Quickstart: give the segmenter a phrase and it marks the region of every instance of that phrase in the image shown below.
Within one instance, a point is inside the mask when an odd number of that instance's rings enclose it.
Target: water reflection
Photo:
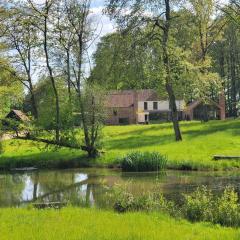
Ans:
[[[0,207],[21,206],[33,202],[68,202],[74,205],[89,206],[96,206],[102,208],[108,207],[109,202],[107,192],[111,191],[112,186],[116,183],[122,184],[128,182],[131,191],[135,194],[141,194],[142,192],[152,190],[157,184],[159,190],[168,198],[177,201],[181,201],[182,197],[182,193],[188,193],[196,189],[197,186],[206,185],[210,188],[217,194],[223,190],[228,185],[233,185],[238,192],[240,192],[240,173],[236,172],[221,173],[217,172],[210,173],[208,172],[189,172],[171,171],[156,173],[123,173],[119,170],[99,169],[76,169],[72,170],[38,171],[23,173],[11,173],[0,174]]]

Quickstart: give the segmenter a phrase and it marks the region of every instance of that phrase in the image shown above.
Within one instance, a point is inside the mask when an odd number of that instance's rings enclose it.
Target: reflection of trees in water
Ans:
[[[21,200],[22,196],[22,192],[24,188],[24,176],[19,175],[15,174],[17,175],[2,174],[0,177],[0,206],[5,206],[3,207],[11,206],[15,206],[19,204]]]
[[[129,183],[129,188],[132,193],[137,194],[141,194],[148,191],[156,191],[156,185],[158,185],[157,191],[161,191],[168,199],[179,201],[182,199],[182,193],[188,193],[193,191],[199,186],[206,185],[216,193],[222,192],[227,185],[232,184],[239,192],[239,175],[233,176],[212,176],[200,174],[170,173],[150,174],[146,173],[136,174],[127,174],[123,173],[105,174],[101,175],[98,171],[91,170],[87,173],[81,173],[77,170],[70,170],[66,171],[46,171],[21,174],[6,174],[0,175],[0,206],[15,206],[23,203],[36,202],[68,202],[74,205],[87,206],[95,205],[105,209],[111,204],[106,193],[111,192],[112,187],[116,183],[122,184]]]

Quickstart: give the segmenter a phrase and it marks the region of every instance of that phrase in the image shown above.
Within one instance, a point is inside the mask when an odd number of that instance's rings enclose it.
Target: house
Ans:
[[[26,114],[19,110],[12,110],[7,114],[6,119],[10,119],[15,120],[21,122],[29,122],[30,120]]]
[[[219,97],[219,101],[218,103],[213,101],[214,100],[208,100],[207,103],[202,100],[197,100],[192,102],[187,105],[184,112],[185,112],[185,118],[188,120],[204,120],[205,118],[213,120],[216,119],[225,120],[226,113],[225,102],[225,98],[224,94],[220,94]]]
[[[171,111],[169,105],[169,100],[165,98],[161,98],[156,91],[149,89],[145,89],[143,90],[130,90],[112,91],[108,93],[106,100],[107,113],[107,117],[106,124],[113,125],[120,125],[142,123],[148,123],[154,120],[161,121],[171,121]],[[220,103],[216,103],[212,101],[206,108],[202,101],[196,101],[191,103],[187,106],[184,100],[178,99],[176,102],[178,113],[178,120],[191,120],[195,119],[202,120],[202,108],[206,112],[214,118],[225,119],[225,100]]]
[[[110,125],[129,124],[144,123],[148,123],[152,120],[160,120],[167,121],[171,119],[171,112],[169,108],[169,101],[163,98],[161,99],[155,91],[150,89],[146,89],[144,90],[132,90],[112,91],[108,93],[106,102],[107,112],[107,119],[106,123]],[[185,104],[184,100],[176,100],[177,105],[179,117],[180,121],[183,117],[183,113]]]

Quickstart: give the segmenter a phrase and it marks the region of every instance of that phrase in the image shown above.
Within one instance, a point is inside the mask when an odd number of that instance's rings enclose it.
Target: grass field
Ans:
[[[240,229],[224,228],[217,225],[212,225],[208,223],[200,223],[192,224],[186,221],[174,219],[164,215],[158,214],[133,213],[119,214],[112,212],[103,211],[91,209],[67,208],[60,210],[38,210],[16,209],[0,209],[0,232],[1,240],[53,240],[57,239],[66,240],[113,240],[146,240],[155,240],[159,239],[170,240],[174,239],[181,240],[229,240],[236,240],[240,238]]]
[[[194,122],[182,122],[181,127],[183,138],[183,142],[175,142],[171,123],[147,125],[113,126],[108,126],[103,129],[103,146],[105,153],[102,157],[98,158],[95,162],[99,165],[110,165],[115,163],[116,159],[132,151],[138,150],[141,151],[156,151],[168,156],[168,168],[182,169],[215,170],[238,168],[240,167],[240,161],[227,160],[221,161],[213,161],[212,158],[214,154],[233,155],[240,155],[240,120],[230,120],[226,121],[211,121],[206,123]],[[36,165],[42,167],[59,165],[63,167],[72,161],[71,165],[83,164],[87,161],[83,152],[79,150],[71,150],[66,148],[56,149],[52,147],[46,147],[45,144],[34,143],[30,141],[18,140],[10,140],[3,143],[4,152],[0,158],[0,166],[9,166],[15,162],[18,162],[18,165]],[[41,164],[38,164],[40,160]]]

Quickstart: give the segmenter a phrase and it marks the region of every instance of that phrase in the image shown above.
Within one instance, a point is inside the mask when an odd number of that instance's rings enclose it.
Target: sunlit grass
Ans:
[[[192,224],[186,221],[180,220],[175,220],[167,216],[155,213],[148,214],[142,213],[133,213],[119,214],[111,212],[90,209],[67,208],[60,210],[37,210],[15,209],[0,209],[0,232],[1,240],[53,240],[57,239],[66,240],[125,240],[135,240],[139,239],[144,240],[160,240],[158,239],[170,240],[174,239],[181,240],[191,239],[198,240],[232,240],[240,238],[240,231],[237,229],[225,228],[207,223],[202,223]]]
[[[231,169],[235,167],[240,168],[240,161],[236,160],[212,161],[213,155],[221,154],[224,155],[240,155],[240,120],[229,120],[225,121],[211,121],[206,123],[194,122],[181,122],[181,128],[183,136],[183,142],[175,142],[171,123],[148,125],[112,126],[105,127],[103,131],[103,139],[102,139],[104,154],[95,161],[87,161],[91,163],[96,163],[100,165],[110,165],[115,163],[116,159],[126,155],[130,152],[137,151],[155,151],[167,156],[169,168],[207,170],[220,169]],[[50,161],[54,167],[54,161],[62,160],[66,161],[71,160],[86,163],[86,158],[86,154],[80,150],[73,150],[66,148],[47,147],[43,144],[20,140],[5,141],[3,145],[4,152],[0,158],[0,166],[12,163],[15,161],[29,161],[39,165],[38,161],[42,162],[41,167],[48,165],[43,163]]]
[[[240,120],[230,120],[226,121],[211,121],[206,123],[196,122],[181,122],[181,128],[183,135],[183,142],[175,142],[171,123],[151,125],[116,126],[106,127],[104,132],[105,134],[105,148],[107,153],[103,159],[99,161],[111,162],[117,156],[121,156],[131,151],[157,151],[168,157],[168,167],[172,168],[195,169],[223,169],[235,167],[240,167],[240,161],[225,160],[223,161],[213,161],[213,155],[221,154],[222,155],[240,155]]]
[[[3,168],[27,167],[34,166],[44,168],[59,167],[59,168],[79,166],[79,165],[84,164],[86,158],[84,154],[81,150],[72,149],[68,148],[60,148],[53,145],[48,145],[44,143],[35,142],[26,140],[8,140],[3,142],[3,148],[4,152],[0,157],[0,169]]]

